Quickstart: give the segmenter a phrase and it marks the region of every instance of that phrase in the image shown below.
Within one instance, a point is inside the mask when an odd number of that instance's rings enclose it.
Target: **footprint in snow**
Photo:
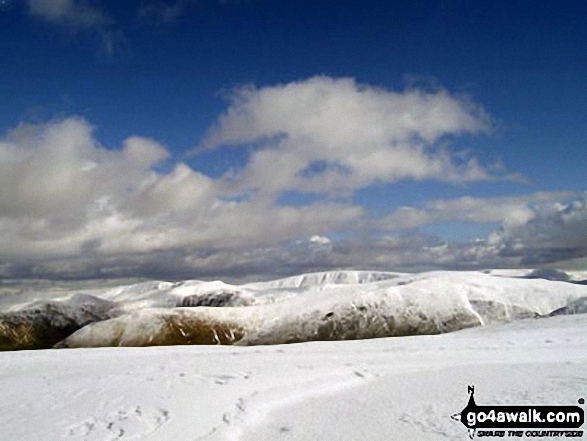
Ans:
[[[78,439],[86,441],[99,441],[125,439],[125,438],[136,439],[154,432],[170,420],[169,410],[163,409],[145,409],[140,406],[135,407],[123,408],[112,411],[101,416],[93,416],[83,421],[73,424],[66,428],[66,434],[69,439]]]

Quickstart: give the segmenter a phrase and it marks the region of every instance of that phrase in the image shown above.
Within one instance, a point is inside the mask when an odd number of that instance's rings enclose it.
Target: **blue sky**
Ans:
[[[15,240],[0,242],[0,273],[6,277],[183,276],[261,277],[309,270],[359,266],[389,269],[556,265],[583,268],[587,251],[585,201],[587,86],[587,7],[584,2],[435,0],[402,2],[378,1],[173,0],[165,1],[3,0],[0,4],[0,120],[6,188],[0,193],[0,229]],[[223,228],[239,230],[247,223],[240,236],[208,230],[217,215]],[[324,165],[317,179],[300,179],[306,169]],[[403,113],[420,120],[390,130]],[[132,181],[113,177],[114,171],[136,170]],[[334,135],[356,123],[359,129],[343,140]],[[54,198],[65,198],[58,213],[44,206]],[[123,154],[127,139],[135,140],[137,156]],[[105,177],[115,182],[108,189],[91,180]],[[308,116],[325,101],[338,108],[325,107],[311,120]],[[185,199],[172,204],[163,189]],[[420,118],[434,107],[443,117]],[[278,120],[271,117],[281,112],[292,112]],[[42,188],[33,188],[35,172]],[[94,207],[110,207],[97,216]],[[138,165],[141,156],[154,159]]]

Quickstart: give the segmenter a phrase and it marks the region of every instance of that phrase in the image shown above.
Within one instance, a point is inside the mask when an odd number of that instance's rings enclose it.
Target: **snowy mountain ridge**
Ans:
[[[443,333],[470,327],[527,318],[546,316],[554,312],[581,313],[587,293],[587,286],[569,281],[555,281],[534,277],[535,271],[504,273],[437,271],[414,274],[370,271],[332,271],[307,274],[266,282],[233,285],[218,281],[190,280],[176,283],[153,281],[94,291],[90,294],[72,292],[58,298],[13,305],[0,314],[0,349],[17,349],[50,347],[57,343],[62,347],[138,346],[189,344],[231,344],[250,345],[287,343],[320,340],[342,340]],[[537,275],[552,275],[558,279],[565,277],[559,273],[542,272]]]

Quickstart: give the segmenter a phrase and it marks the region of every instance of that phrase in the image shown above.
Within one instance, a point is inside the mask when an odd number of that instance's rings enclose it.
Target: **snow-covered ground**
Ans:
[[[35,339],[44,337],[43,325],[69,335],[59,346],[79,348],[0,352],[0,440],[328,440],[468,440],[464,426],[449,417],[466,406],[468,385],[475,384],[478,404],[576,404],[579,398],[587,398],[587,342],[586,285],[571,282],[584,280],[583,275],[500,270],[493,272],[436,272],[417,274],[350,272],[317,273],[275,281],[236,286],[217,282],[149,282],[127,286],[21,296],[16,293],[0,296],[4,312],[0,327],[7,342],[12,328]],[[186,343],[209,333],[221,341],[233,333],[232,346],[200,345],[132,347],[169,342]],[[329,341],[388,335],[409,335],[365,340]],[[39,333],[27,333],[32,323],[38,325]],[[217,306],[175,307],[179,304]],[[279,344],[288,341],[304,341],[298,344]],[[550,277],[557,281],[532,277]]]
[[[467,385],[475,384],[478,403],[547,404],[574,404],[587,394],[587,314],[524,320],[470,329],[441,335],[251,347],[217,346],[190,346],[22,351],[0,353],[0,386],[2,401],[0,416],[0,439],[6,440],[221,440],[467,440],[467,433],[462,425],[450,419],[450,415],[461,410],[467,401]]]

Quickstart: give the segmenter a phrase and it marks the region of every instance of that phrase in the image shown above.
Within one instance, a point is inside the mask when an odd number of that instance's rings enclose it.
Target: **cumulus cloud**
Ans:
[[[352,222],[363,216],[363,209],[359,206],[326,203],[297,207],[272,206],[256,200],[232,201],[218,195],[217,182],[180,162],[168,173],[157,172],[154,166],[169,156],[165,147],[152,140],[139,137],[128,138],[119,149],[109,149],[100,145],[93,135],[93,128],[84,119],[70,118],[40,126],[22,125],[12,132],[0,145],[0,248],[3,260],[20,262],[81,256],[96,258],[111,256],[127,256],[173,250],[210,253],[218,250],[252,248],[294,239],[299,236],[321,234],[333,230],[349,228]]]
[[[443,90],[428,92],[416,89],[396,92],[359,84],[349,78],[314,77],[307,80],[263,88],[247,87],[236,90],[230,98],[230,106],[209,132],[199,149],[213,149],[231,147],[255,146],[249,162],[242,170],[232,170],[225,181],[236,191],[259,191],[274,195],[286,190],[296,190],[304,192],[345,193],[379,182],[393,182],[403,179],[431,179],[457,183],[495,179],[494,175],[475,158],[454,153],[438,144],[448,137],[466,134],[484,133],[491,130],[490,119],[483,109],[464,98],[454,96]]]
[[[427,224],[446,221],[459,221],[480,224],[499,224],[508,229],[526,224],[535,217],[537,211],[544,203],[560,201],[576,196],[576,193],[562,191],[560,192],[539,192],[522,196],[481,198],[465,197],[449,200],[434,200],[428,202],[421,208],[407,206],[401,207],[378,222],[379,227],[388,230],[397,230],[412,229]]]
[[[532,267],[549,264],[560,264],[568,261],[587,257],[587,194],[576,194],[569,200],[572,193],[540,193],[520,199],[521,205],[516,208],[515,200],[521,198],[505,198],[504,205],[496,209],[495,214],[512,204],[500,215],[495,216],[492,220],[501,222],[501,226],[486,238],[480,238],[468,243],[451,244],[443,243],[427,249],[428,260],[441,268],[516,267]],[[491,217],[481,212],[473,217],[473,221],[485,221]],[[499,205],[499,199],[490,199],[486,201],[488,206],[494,204]],[[453,201],[457,206],[459,201]],[[517,213],[524,213],[523,217]]]
[[[437,200],[426,203],[422,208],[402,207],[377,222],[377,227],[389,231],[414,230],[406,237],[418,236],[417,227],[438,222],[455,221],[484,224],[499,224],[498,228],[485,238],[479,238],[469,242],[451,243],[442,242],[423,248],[417,246],[411,249],[415,258],[411,261],[439,268],[524,267],[558,263],[587,257],[587,194],[561,191],[557,192],[539,192],[525,196],[482,198],[467,197],[450,200]]]
[[[587,194],[566,204],[556,201],[547,201],[537,207],[533,217],[525,223],[504,228],[493,235],[492,241],[500,246],[500,255],[518,257],[522,263],[532,265],[585,257],[587,256]]]
[[[469,200],[470,198],[430,202],[429,206],[434,207],[442,213],[432,214],[444,219],[462,220],[466,222],[499,223],[500,227],[484,238],[452,243],[414,230],[402,233],[372,234],[360,239],[335,242],[327,249],[313,255],[314,264],[322,268],[368,268],[406,270],[443,269],[462,269],[536,267],[543,265],[565,266],[565,262],[585,263],[587,255],[587,195],[568,192],[538,193],[522,197],[489,198]],[[493,210],[481,209],[482,205],[497,207]],[[453,209],[458,212],[449,213]]]
[[[328,237],[324,236],[314,235],[310,237],[309,241],[312,243],[314,243],[320,245],[327,245],[331,244],[331,240]]]
[[[167,278],[216,277],[226,279],[279,276],[302,272],[339,268],[412,270],[432,268],[468,268],[513,266],[560,262],[587,256],[587,204],[585,195],[563,192],[540,192],[524,196],[435,200],[412,207],[403,207],[375,221],[362,206],[323,196],[317,202],[290,206],[282,205],[278,197],[288,190],[320,193],[327,196],[349,193],[380,181],[391,182],[402,179],[433,179],[458,183],[496,178],[473,158],[465,159],[447,149],[437,148],[448,137],[466,133],[481,133],[490,129],[489,119],[481,109],[444,91],[428,92],[413,90],[394,92],[358,85],[352,80],[320,77],[281,86],[238,90],[227,111],[210,130],[201,148],[212,149],[252,145],[252,153],[244,167],[214,179],[171,157],[166,147],[152,139],[132,135],[119,146],[104,146],[95,138],[93,127],[83,119],[74,117],[37,125],[21,124],[0,140],[0,277],[152,277]],[[420,225],[451,221],[500,225],[490,236],[468,243],[449,243],[418,231]]]

